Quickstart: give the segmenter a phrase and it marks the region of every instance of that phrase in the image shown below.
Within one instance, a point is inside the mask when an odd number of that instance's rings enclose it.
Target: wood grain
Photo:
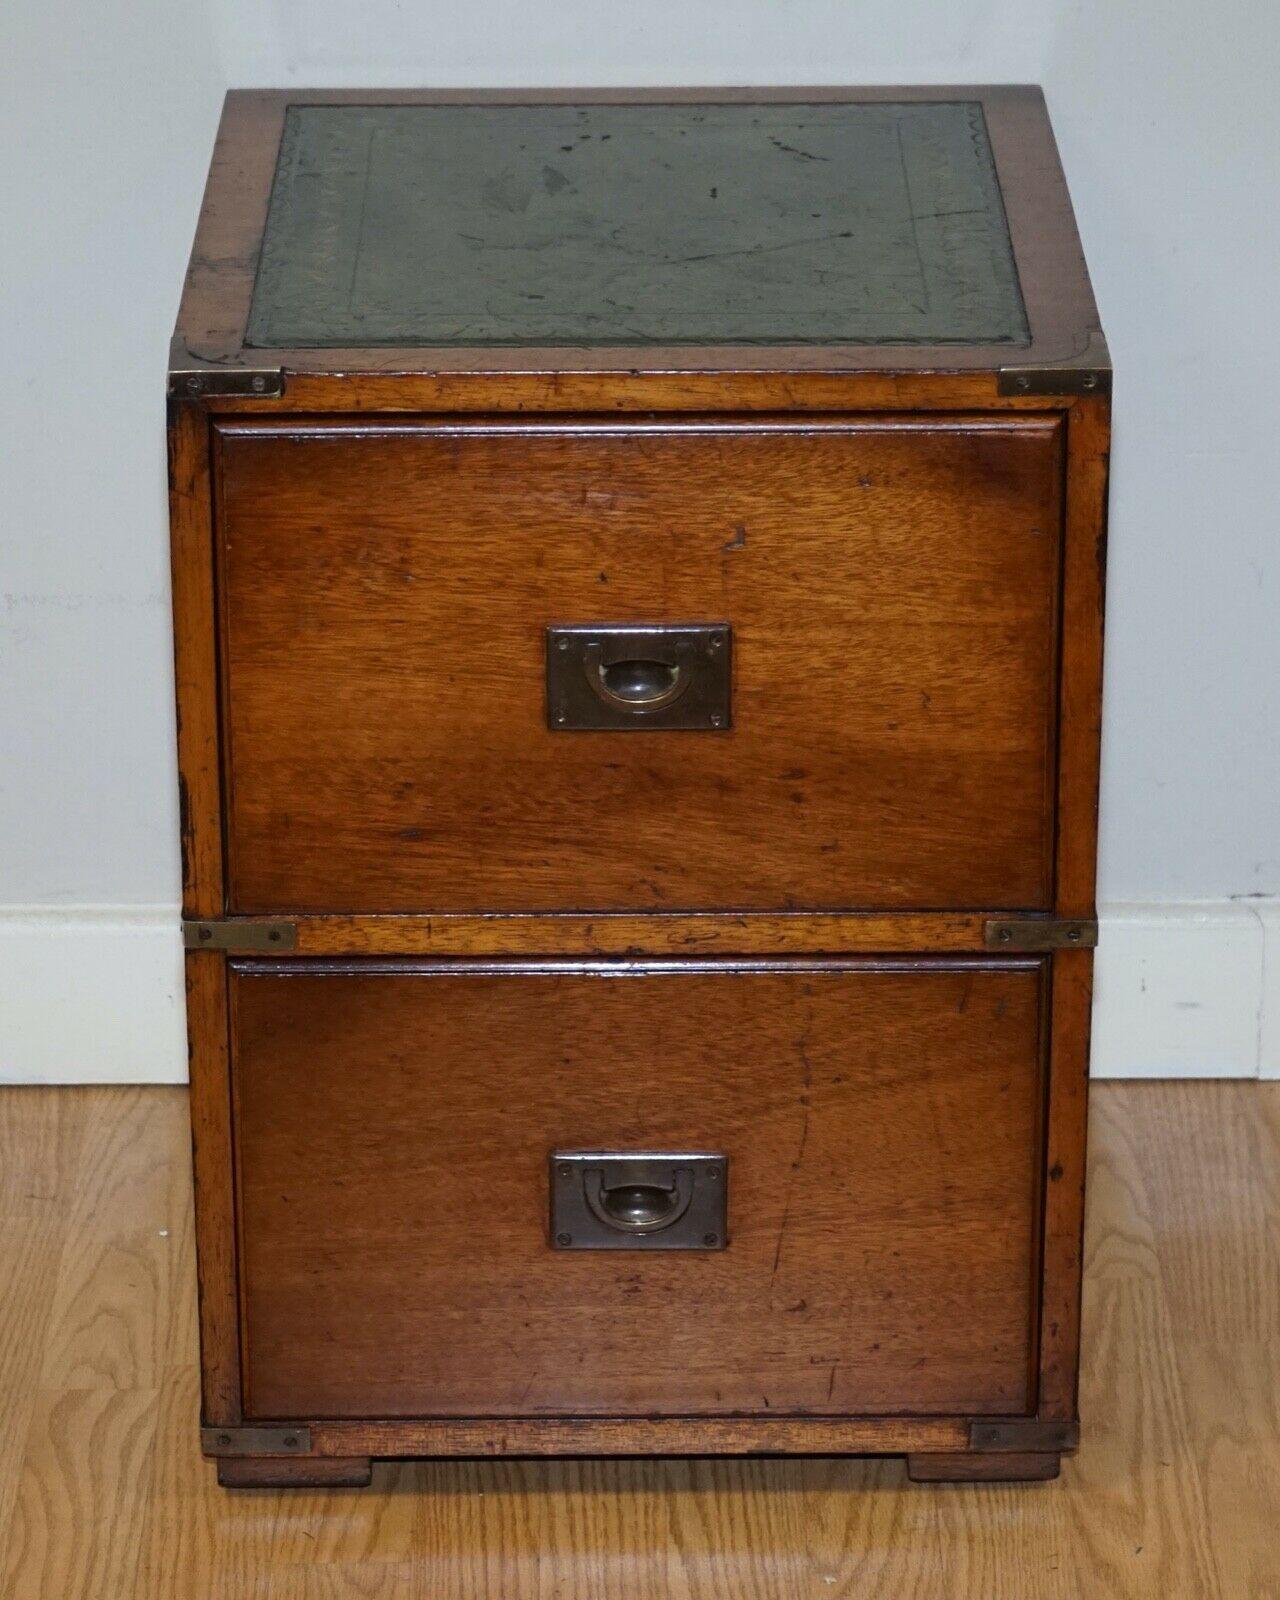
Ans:
[[[1046,1420],[1072,1421],[1075,1417],[1079,1348],[1081,1264],[1083,1243],[1093,956],[1091,951],[1062,951],[1053,956],[1048,1031],[1049,1070],[1043,1136],[1042,1253],[1037,1276],[1041,1287],[1039,1339],[1039,1416]]]
[[[187,1108],[177,1096],[155,1096],[135,1087],[118,1086],[102,1094],[90,1145],[85,1150],[66,1224],[67,1233],[51,1315],[52,1335],[44,1344],[40,1387],[49,1390],[85,1388],[155,1388],[168,1361],[167,1337],[178,1307],[189,1299],[190,1283],[179,1256],[181,1228],[189,1213],[190,1170],[183,1145]]]
[[[197,1596],[204,1600],[256,1592],[271,1593],[272,1576],[286,1595],[293,1577],[351,1571],[354,1594],[363,1595],[362,1582],[375,1594],[374,1573],[411,1557],[416,1519],[414,1468],[380,1463],[368,1492],[291,1490],[230,1497],[217,1487],[213,1463],[202,1458],[191,1434],[200,1406],[199,1372],[193,1365],[177,1365],[169,1371],[158,1397],[156,1440],[140,1544],[138,1596]]]
[[[6,1218],[0,1226],[0,1281],[4,1286],[4,1312],[0,1314],[0,1530],[7,1526],[12,1513],[23,1449],[36,1405],[44,1341],[51,1326],[51,1315],[66,1230],[56,1218],[41,1222]]]
[[[227,1494],[198,1452],[199,1381],[190,1356],[165,1371],[159,1389],[118,1390],[109,1372],[68,1400],[34,1388],[33,1366],[59,1337],[49,1321],[67,1200],[74,1196],[83,1128],[87,1168],[102,1166],[93,1135],[116,1090],[0,1090],[0,1192],[37,1209],[15,1251],[29,1263],[0,1302],[0,1558],[15,1600],[245,1600],[466,1600],[487,1592],[518,1600],[739,1600],[788,1600],[805,1595],[907,1594],[914,1600],[990,1600],[993,1595],[1140,1600],[1261,1600],[1280,1589],[1273,1514],[1280,1483],[1280,1374],[1275,1341],[1241,1336],[1262,1327],[1261,1295],[1234,1265],[1249,1259],[1265,1285],[1280,1265],[1274,1174],[1280,1159],[1280,1085],[1102,1083],[1093,1089],[1080,1454],[1064,1459],[1059,1484],[907,1487],[901,1461],[813,1460],[450,1462],[376,1466],[370,1490]],[[145,1115],[138,1126],[155,1168],[182,1161],[184,1138],[170,1115]],[[1216,1251],[1228,1262],[1210,1284],[1203,1261]],[[0,1248],[14,1246],[18,1221],[8,1212]],[[180,1091],[151,1088],[144,1095],[181,1105]],[[113,1306],[120,1292],[100,1277],[95,1291]],[[1200,1140],[1212,1152],[1207,1164],[1192,1157]],[[1182,1210],[1165,1215],[1175,1189]],[[17,1523],[2,1508],[23,1505]]]
[[[1187,1424],[1204,1490],[1204,1511],[1216,1566],[1221,1570],[1223,1594],[1267,1598],[1280,1594],[1280,1539],[1258,1541],[1251,1532],[1273,1523],[1280,1500],[1280,1454],[1275,1447],[1280,1435],[1280,1340],[1204,1340],[1175,1327],[1174,1342],[1179,1377],[1188,1409]]]
[[[180,817],[184,915],[213,916],[223,907],[223,869],[214,584],[214,559],[211,505],[208,418],[199,407],[170,403],[168,430],[171,577],[174,634]]]
[[[217,1478],[220,1487],[237,1489],[362,1488],[370,1484],[372,1469],[369,1457],[335,1456],[298,1460],[247,1457],[218,1459]]]
[[[1080,400],[1067,395],[1003,396],[995,371],[897,372],[856,371],[836,373],[798,371],[560,372],[444,371],[392,375],[360,371],[329,375],[289,371],[283,398],[220,397],[201,406],[210,416],[280,418],[346,413],[370,417],[403,415],[618,416],[641,413],[687,414],[838,413],[914,413],[983,411],[1035,417],[1068,414]]]
[[[865,961],[575,969],[378,963],[372,968],[236,961],[231,976],[247,1418],[384,1418],[425,1416],[1023,1414],[1030,1404],[1035,1200],[1043,961]],[[728,1156],[730,1248],[714,1253],[556,1252],[547,1247],[547,1156],[555,1149],[708,1149]]]
[[[4,1286],[0,1312],[0,1543],[9,1522],[18,1488],[23,1449],[37,1401],[41,1368],[67,1236],[67,1222],[74,1200],[84,1132],[86,1100],[75,1095],[58,1095],[34,1087],[0,1087],[0,1283]]]
[[[250,912],[335,911],[1047,908],[1051,902],[1061,427],[1055,420],[973,419],[686,425],[222,425],[218,435],[231,909]],[[544,627],[561,622],[730,622],[734,635],[733,727],[716,732],[549,732],[545,717]]]
[[[1250,1115],[1229,1083],[1161,1086],[1154,1094],[1146,1084],[1136,1083],[1117,1090],[1117,1113],[1130,1122],[1160,1120],[1160,1140],[1143,1164],[1152,1248],[1167,1265],[1167,1295],[1170,1313],[1181,1335],[1194,1341],[1259,1344],[1280,1340],[1280,1251],[1261,1246],[1280,1231],[1280,1191],[1276,1188],[1277,1144],[1266,1125]],[[1231,1193],[1234,1226],[1224,1228],[1217,1192]],[[1194,1167],[1199,1181],[1187,1183],[1187,1172]]]
[[[412,955],[482,957],[535,952],[540,955],[623,956],[773,955],[793,953],[983,952],[989,948],[985,938],[986,916],[960,913],[802,913],[624,914],[476,915],[444,914],[411,916],[304,916],[296,919],[296,955]]]
[[[190,1070],[191,1148],[195,1195],[195,1230],[204,1421],[210,1425],[239,1423],[241,1415],[241,1385],[238,1334],[238,1302],[226,969],[222,961],[188,953],[185,964]]]
[[[1102,698],[1103,619],[1107,552],[1107,502],[1110,450],[1110,401],[1106,397],[1080,400],[1069,416],[1062,589],[1062,654],[1060,678],[1056,911],[1062,917],[1094,915]]]
[[[1152,1594],[1185,1594],[1212,1600],[1224,1595],[1215,1555],[1217,1536],[1210,1524],[1175,1351],[1175,1333],[1161,1280],[1100,1283],[1091,1295],[1083,1349],[1083,1370],[1090,1403],[1082,1406],[1082,1437],[1089,1441],[1072,1460],[1064,1484],[1074,1540],[1093,1579],[1089,1592],[1107,1600],[1129,1600],[1139,1575]]]
[[[31,1222],[55,1238],[75,1198],[84,1131],[82,1103],[72,1099],[63,1099],[31,1086],[0,1085],[0,1223]]]
[[[191,1446],[191,1430],[201,1415],[201,1383],[197,1359],[190,1357],[167,1366],[154,1400],[156,1423],[139,1545],[136,1593],[149,1596],[161,1594],[182,1574],[189,1593],[205,1599],[212,1589],[216,1572],[228,1565],[228,1552],[221,1539],[228,1520],[227,1509],[210,1485],[210,1466]]]
[[[714,1453],[735,1456],[790,1453],[845,1454],[959,1450],[967,1446],[970,1421],[959,1417],[836,1417],[757,1414],[753,1417],[569,1418],[520,1416],[373,1422],[320,1421],[311,1425],[313,1454],[323,1456],[362,1454],[422,1458],[438,1456],[607,1457],[645,1454],[678,1456]]]
[[[27,1437],[17,1498],[10,1525],[0,1588],[7,1600],[96,1600],[134,1590],[139,1562],[138,1533],[145,1511],[156,1417],[156,1395],[153,1389],[89,1388],[39,1393]]]
[[[1057,1478],[1060,1471],[1060,1456],[1056,1453],[1037,1453],[968,1452],[953,1454],[910,1453],[907,1459],[907,1475],[913,1482],[997,1482],[1044,1481]]]

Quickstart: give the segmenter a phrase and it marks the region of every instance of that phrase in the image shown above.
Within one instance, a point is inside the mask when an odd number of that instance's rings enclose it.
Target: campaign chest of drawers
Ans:
[[[896,1452],[915,1478],[1050,1477],[1075,1441],[1110,371],[1042,98],[1031,88],[631,93],[233,93],[226,103],[168,376],[173,568],[205,1446],[226,1485],[362,1482],[374,1456]]]

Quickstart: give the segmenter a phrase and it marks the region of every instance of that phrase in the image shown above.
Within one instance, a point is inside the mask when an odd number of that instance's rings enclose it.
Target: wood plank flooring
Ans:
[[[1280,1595],[1280,1084],[1100,1084],[1094,1091],[1082,1404],[1084,1445],[1055,1485],[911,1486],[899,1461],[657,1461],[380,1464],[369,1491],[222,1492],[198,1452],[194,1285],[185,1092],[160,1088],[0,1089],[0,1596],[7,1600],[660,1600],[761,1600],[877,1596],[937,1600],[1277,1600]]]

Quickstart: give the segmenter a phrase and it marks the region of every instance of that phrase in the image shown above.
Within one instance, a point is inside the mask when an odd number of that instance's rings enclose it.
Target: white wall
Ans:
[[[1103,905],[1122,902],[1100,974],[1099,1062],[1109,1070],[1253,1071],[1280,1056],[1280,995],[1264,1005],[1265,970],[1280,971],[1280,936],[1263,939],[1280,883],[1280,651],[1274,374],[1280,364],[1280,12],[1265,0],[779,0],[652,0],[627,8],[579,0],[470,0],[469,4],[271,0],[12,0],[0,16],[0,321],[7,368],[0,396],[0,935],[22,964],[0,966],[0,1076],[180,1075],[171,935],[177,871],[162,456],[162,382],[168,338],[223,89],[233,86],[1041,81],[1047,91],[1118,371],[1101,879]],[[97,965],[93,981],[74,982],[79,961]],[[1213,1000],[1187,997],[1192,978]],[[134,972],[125,991],[108,973]]]

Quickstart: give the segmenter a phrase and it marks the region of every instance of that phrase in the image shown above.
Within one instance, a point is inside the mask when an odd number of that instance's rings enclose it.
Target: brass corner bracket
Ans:
[[[1098,925],[1095,919],[1057,919],[1024,917],[988,920],[984,927],[984,942],[987,949],[1010,952],[1039,952],[1096,947],[1098,940]]]
[[[1014,1453],[1057,1452],[1074,1450],[1079,1444],[1079,1423],[1072,1421],[1043,1421],[1032,1418],[973,1421],[970,1425],[969,1449],[973,1451],[1010,1452]]]
[[[242,398],[278,398],[285,393],[285,379],[283,367],[251,365],[219,365],[192,354],[176,336],[171,345],[167,391],[170,398],[196,400],[221,397]]]
[[[1092,366],[1062,367],[1011,366],[1000,368],[997,377],[997,392],[1001,397],[1109,395],[1112,388],[1112,374],[1110,368]]]
[[[207,950],[251,953],[292,951],[297,947],[297,924],[290,921],[272,920],[262,921],[230,919],[183,920],[183,939],[186,950]]]
[[[306,1456],[311,1452],[311,1435],[309,1425],[276,1427],[238,1426],[222,1427],[202,1427],[200,1431],[202,1452],[207,1456],[215,1457]]]

